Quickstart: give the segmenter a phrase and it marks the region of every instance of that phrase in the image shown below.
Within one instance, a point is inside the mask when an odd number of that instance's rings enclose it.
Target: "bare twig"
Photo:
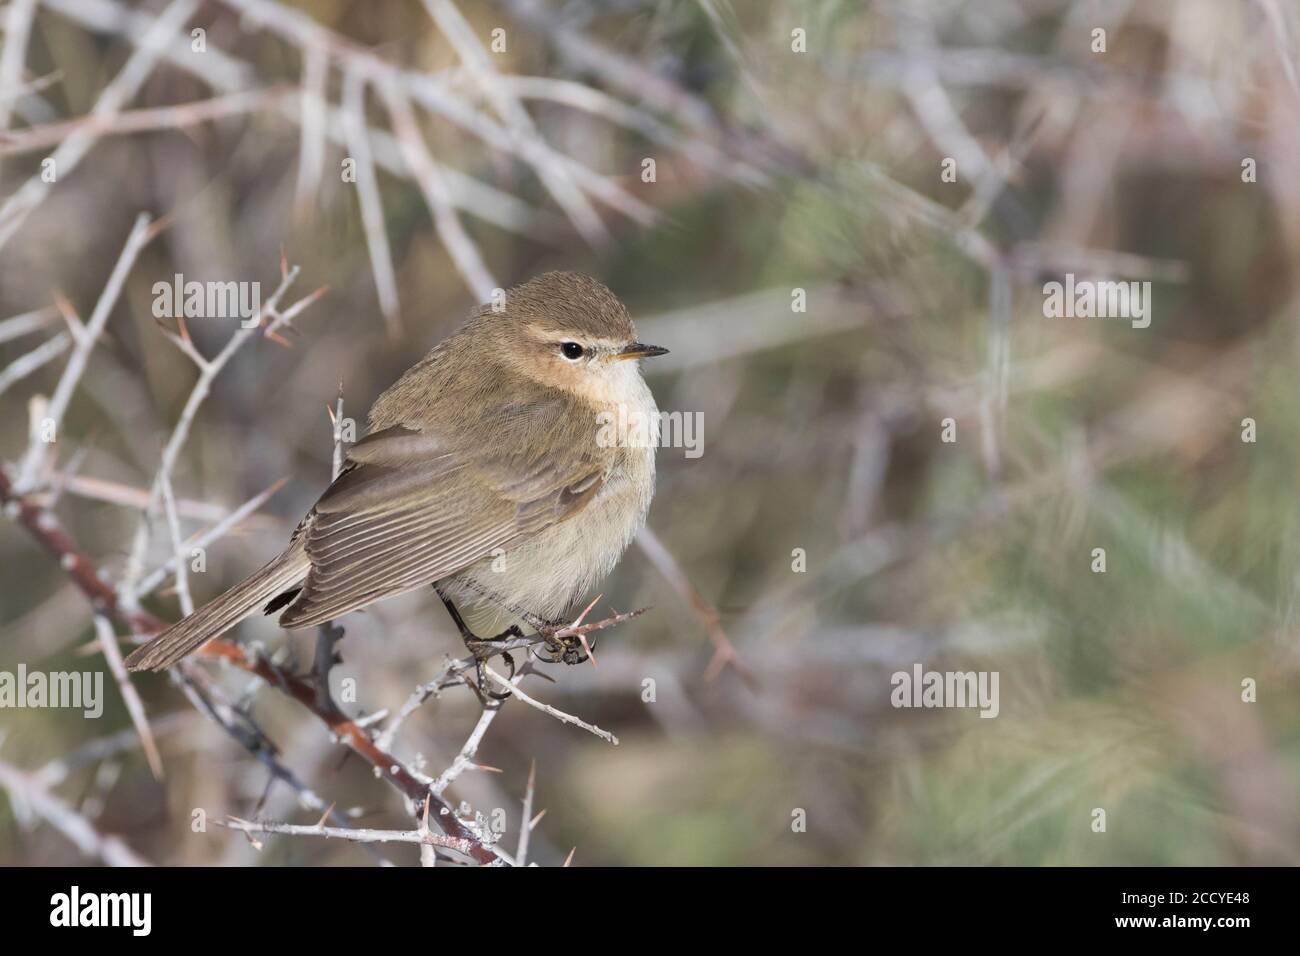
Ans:
[[[46,341],[36,348],[14,360],[0,371],[0,394],[27,376],[35,372],[64,353],[72,343],[70,335],[65,332],[60,332]]]
[[[139,44],[118,75],[103,89],[92,110],[93,115],[101,117],[117,114],[139,90],[164,52],[164,45],[198,8],[199,0],[172,0],[171,4],[156,18],[146,18],[149,26],[140,36]],[[30,214],[48,194],[52,185],[38,173],[31,177],[0,206],[0,248],[10,240]],[[61,182],[76,167],[97,141],[98,135],[88,127],[75,131],[61,142],[50,158]]]
[[[50,762],[31,775],[31,779],[48,788],[54,787],[66,780],[74,770],[103,761],[120,753],[131,750],[142,745],[141,737],[135,728],[128,728],[113,734],[93,740],[78,747],[69,753]],[[153,720],[151,725],[156,736],[160,737],[191,724],[198,725],[203,718],[186,709],[166,714]]]
[[[368,731],[335,707],[320,708],[313,682],[285,672],[261,656],[251,655],[239,646],[219,638],[205,646],[201,656],[222,660],[257,676],[307,709],[332,732],[334,738],[362,757],[382,777],[418,807],[428,794],[427,784],[383,748],[378,747]],[[5,513],[19,523],[49,552],[99,613],[106,614],[139,635],[159,634],[167,624],[145,611],[124,607],[115,590],[97,571],[51,513],[28,499],[16,494],[9,477],[0,469],[0,503]],[[449,806],[436,800],[438,826],[447,834],[474,841],[473,858],[481,863],[491,863],[499,857],[452,814]],[[182,674],[189,678],[200,673],[192,660],[181,665]],[[261,758],[256,746],[251,751]]]
[[[453,203],[461,209],[503,229],[544,240],[553,231],[551,215],[451,167],[439,164],[439,168],[451,187]],[[190,55],[184,36],[173,34],[162,54],[167,64],[196,77],[220,92],[237,95],[245,91],[252,82],[253,68],[216,47],[210,40],[204,56]],[[137,45],[154,20],[115,0],[45,0],[45,6],[91,29],[123,37]],[[402,159],[400,147],[386,132],[369,127],[368,134],[374,149],[374,162],[395,175],[409,178],[411,174]],[[326,107],[327,133],[330,141],[347,146],[353,140],[345,131],[342,111]],[[279,106],[280,115],[294,124],[302,121],[297,104],[287,101]],[[375,70],[346,66],[344,72],[370,76]],[[651,214],[644,206],[628,211],[641,219]],[[594,196],[608,187],[599,183],[592,187]],[[623,196],[624,202],[637,203],[631,197]],[[613,195],[606,199],[618,209]],[[425,79],[417,73],[410,76]]]
[[[184,542],[161,566],[144,576],[133,591],[138,600],[155,591],[177,567],[186,561],[193,550],[205,548],[243,523],[252,515],[284,485],[287,479],[280,479],[263,491],[232,511],[223,515],[215,524]],[[146,492],[138,492],[143,502],[132,499],[132,505],[143,510],[148,507]],[[178,502],[178,513],[186,514],[185,501]],[[198,516],[191,513],[190,517]]]
[[[280,522],[268,516],[254,514],[269,497],[284,484],[287,479],[281,479],[233,511],[219,504],[183,498],[176,499],[178,514],[184,519],[212,522],[229,522],[242,524],[247,527],[269,528],[280,526]],[[68,475],[63,478],[63,490],[69,494],[90,500],[103,502],[137,510],[148,508],[150,494],[148,490],[112,480],[82,475]]]
[[[0,321],[0,343],[6,342],[54,324],[59,317],[59,309],[55,306],[49,306],[34,310]]]
[[[0,786],[22,801],[72,842],[85,855],[99,859],[111,866],[150,866],[149,862],[140,856],[118,837],[101,833],[83,816],[59,797],[51,793],[39,779],[0,761]]]
[[[182,552],[182,537],[175,499],[172,489],[169,471],[159,470],[159,484],[171,540],[173,553],[179,557]],[[182,614],[187,616],[193,613],[195,606],[189,587],[188,576],[188,565],[185,559],[179,559],[174,565],[176,591],[179,597]]]
[[[150,226],[150,217],[143,213],[138,216],[82,335],[78,339],[46,411],[47,422],[51,423],[56,442],[62,423],[63,417],[84,371],[90,355],[115,305],[126,279],[140,252],[156,233]],[[43,442],[33,441],[28,448],[19,469],[18,488],[28,491],[35,483],[44,460],[47,447]]]
[[[442,32],[452,44],[465,67],[477,81],[496,111],[505,120],[517,142],[541,141],[540,134],[526,110],[507,88],[496,82],[496,72],[481,43],[452,0],[424,0],[424,5]],[[562,165],[546,163],[537,165],[537,171],[543,183],[589,243],[596,245],[608,240],[608,232],[596,211],[576,184],[570,171]]]
[[[530,763],[530,769],[523,800],[520,833],[516,853],[516,865],[526,867],[530,836],[534,825],[532,809],[535,794],[536,774],[536,760]]]
[[[596,74],[613,88],[629,96],[647,103],[664,114],[680,117],[683,122],[700,131],[716,129],[716,121],[713,111],[705,100],[689,92],[671,80],[633,60],[602,45],[556,15],[556,11],[540,0],[509,0],[509,6],[515,17],[530,28],[546,36],[560,54],[580,69]]]
[[[0,156],[18,154],[47,149],[60,143],[75,133],[87,133],[99,138],[167,129],[180,129],[197,124],[239,115],[245,115],[290,102],[290,91],[284,87],[233,93],[204,100],[170,106],[133,109],[107,115],[90,114],[75,119],[40,125],[9,133],[0,133]]]
[[[616,746],[620,743],[615,735],[583,720],[559,710],[551,705],[536,700],[530,697],[517,687],[518,674],[515,681],[509,680],[492,669],[485,666],[485,673],[504,688],[510,690],[512,697],[516,697],[523,702],[557,719],[562,723],[575,725]]]
[[[409,103],[394,81],[386,78],[377,86],[393,121],[394,132],[402,147],[407,166],[411,169],[432,215],[436,230],[465,283],[481,303],[490,300],[497,283],[488,270],[477,247],[465,231],[451,202],[450,190],[439,168],[433,163],[417,126]]]
[[[289,268],[281,263],[281,280],[275,291],[263,302],[255,320],[235,331],[214,358],[207,359],[192,350],[186,352],[199,367],[199,375],[162,452],[157,476],[153,482],[149,506],[143,513],[134,539],[124,582],[128,599],[135,600],[138,579],[143,570],[143,562],[149,541],[149,522],[158,504],[161,490],[160,474],[172,474],[199,409],[209,393],[214,380],[242,346],[260,333],[271,336],[280,328],[289,324],[296,315],[319,298],[325,289],[319,289],[281,311],[278,304],[298,276],[298,267]],[[173,341],[184,341],[173,336]]]
[[[0,50],[0,133],[8,129],[11,115],[22,85],[28,42],[36,8],[36,0],[13,0],[5,10],[4,27],[5,38],[3,46]]]
[[[375,829],[332,827],[320,825],[294,825],[282,823],[257,823],[233,817],[217,825],[249,834],[273,834],[341,839],[359,843],[396,843],[419,844],[454,850],[468,856],[473,855],[474,845],[473,841],[437,833],[424,829],[404,831]]]
[[[757,685],[752,673],[741,660],[722,626],[717,609],[696,589],[671,553],[648,527],[642,528],[636,540],[641,550],[682,600],[690,605],[702,621],[715,649],[714,655],[705,672],[705,680],[713,680],[727,666],[732,666],[752,689]]]
[[[103,614],[95,614],[94,621],[98,645],[121,692],[131,720],[139,736],[148,763],[155,779],[161,780],[163,776],[161,757],[144,706],[125,666],[111,621]]]
[[[342,114],[349,149],[355,163],[357,193],[366,243],[377,294],[390,336],[397,336],[401,332],[400,309],[395,276],[371,148],[369,128],[365,118],[365,80],[358,71],[347,71],[344,76]]]
[[[568,175],[589,194],[641,223],[649,223],[656,217],[653,209],[632,196],[610,179],[554,149],[539,137],[516,135],[474,108],[462,98],[453,96],[439,80],[423,72],[396,67],[323,26],[309,15],[271,0],[222,0],[247,15],[251,21],[263,24],[273,32],[299,46],[322,43],[348,69],[360,70],[381,89],[386,85],[396,87],[423,107],[464,129],[500,151],[517,156],[532,167],[544,183],[559,174]]]
[[[376,739],[382,749],[391,749],[397,733],[405,720],[431,698],[436,698],[444,689],[465,684],[465,674],[475,669],[477,660],[472,656],[449,660],[434,678],[418,686]],[[549,640],[562,640],[607,629],[641,615],[645,611],[641,609],[630,612],[615,613],[599,621],[556,629],[548,634],[534,634],[499,642],[493,645],[494,652],[503,652],[534,647]]]
[[[330,60],[327,48],[313,44],[303,48],[304,61],[301,94],[301,115],[298,177],[295,192],[294,206],[297,217],[301,220],[311,211],[320,183],[323,170],[326,128],[326,85],[328,78]]]
[[[484,736],[501,709],[501,706],[490,707],[484,706],[478,720],[463,746],[450,766],[430,786],[431,792],[440,796],[461,773],[470,768],[476,766],[474,759]],[[511,689],[517,689],[517,683],[525,676],[521,672],[512,680],[507,682],[506,686]]]

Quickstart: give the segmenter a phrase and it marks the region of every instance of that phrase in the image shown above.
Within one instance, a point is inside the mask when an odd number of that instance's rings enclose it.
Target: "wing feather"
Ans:
[[[284,627],[305,627],[319,624],[384,597],[421,587],[455,573],[528,536],[580,512],[599,490],[606,470],[588,442],[575,443],[572,452],[533,456],[515,446],[504,454],[497,446],[461,447],[428,429],[420,430],[397,426],[367,436],[349,450],[347,467],[325,493],[299,530],[311,566],[300,593],[279,619]],[[531,414],[547,411],[544,407],[533,407]],[[514,435],[519,421],[511,419]]]

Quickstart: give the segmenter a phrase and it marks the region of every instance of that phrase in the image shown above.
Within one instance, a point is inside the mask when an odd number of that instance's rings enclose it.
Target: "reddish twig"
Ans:
[[[643,527],[636,540],[638,546],[678,595],[688,602],[702,621],[716,650],[705,672],[705,681],[712,681],[728,666],[732,667],[751,690],[757,689],[757,681],[751,670],[744,664],[722,627],[719,612],[694,586],[671,553],[648,527]]]
[[[402,762],[376,745],[369,732],[328,701],[319,698],[312,681],[284,672],[263,657],[248,654],[241,646],[220,638],[208,643],[200,654],[224,660],[246,672],[254,674],[302,705],[328,727],[335,737],[382,774],[385,779],[419,807],[430,794],[428,785],[420,781]],[[158,634],[169,625],[148,611],[129,611],[119,604],[117,595],[50,511],[16,494],[9,476],[0,468],[0,503],[6,513],[21,525],[53,557],[91,604],[94,611],[113,619],[139,636]],[[493,863],[499,859],[496,853],[480,841],[455,815],[451,807],[436,795],[432,800],[437,811],[433,815],[439,827],[446,835],[465,841],[466,854],[481,864]]]

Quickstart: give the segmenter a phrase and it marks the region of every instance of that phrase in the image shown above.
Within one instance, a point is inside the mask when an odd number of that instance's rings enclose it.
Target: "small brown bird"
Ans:
[[[502,311],[482,305],[454,335],[437,346],[378,398],[369,412],[369,433],[348,450],[342,471],[295,530],[285,551],[250,576],[132,653],[125,662],[132,671],[169,667],[258,610],[281,611],[280,626],[291,629],[315,626],[389,596],[433,584],[466,641],[490,640],[561,622],[584,593],[611,570],[644,521],[654,490],[658,411],[636,361],[668,350],[639,343],[626,308],[603,284],[584,275],[552,271],[507,292]],[[610,418],[651,423],[639,441],[609,441]]]

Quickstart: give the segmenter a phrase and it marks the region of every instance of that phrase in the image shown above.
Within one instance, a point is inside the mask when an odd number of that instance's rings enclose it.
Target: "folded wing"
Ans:
[[[301,591],[279,620],[285,628],[315,626],[379,599],[430,584],[581,511],[599,489],[605,470],[597,448],[580,440],[558,450],[553,442],[541,442],[547,454],[533,454],[526,442],[488,448],[459,447],[441,439],[432,428],[418,429],[396,426],[367,436],[350,450],[346,469],[328,489],[298,531],[311,565]],[[536,415],[546,410],[530,409],[524,412]]]

